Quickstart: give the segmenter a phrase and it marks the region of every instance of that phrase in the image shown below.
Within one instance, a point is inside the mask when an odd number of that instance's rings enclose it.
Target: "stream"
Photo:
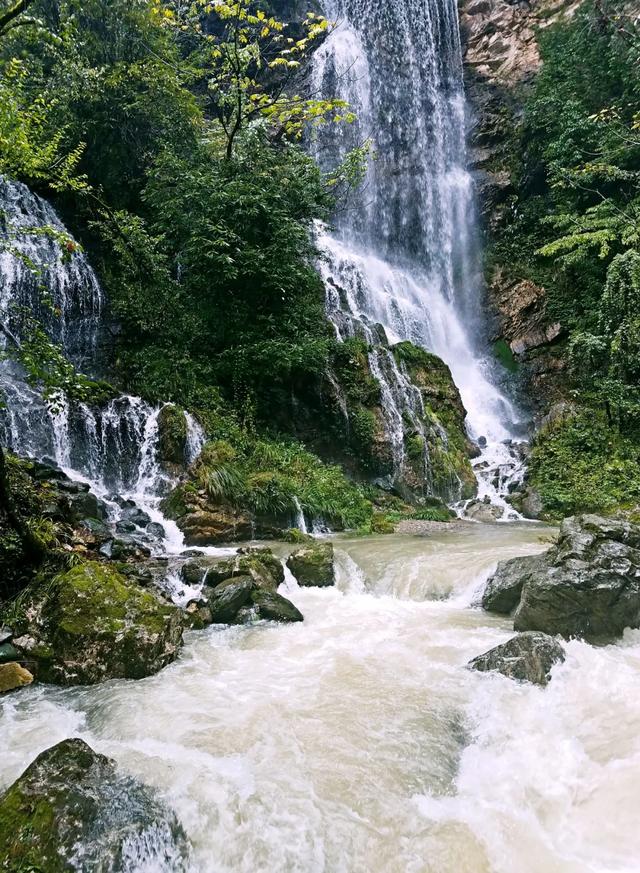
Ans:
[[[339,581],[336,589],[300,589],[289,575],[285,592],[305,614],[304,624],[285,626],[221,627],[190,633],[179,660],[154,677],[139,681],[114,681],[88,688],[33,687],[1,702],[0,717],[3,752],[0,762],[0,790],[12,782],[40,751],[69,736],[79,736],[158,791],[176,811],[192,841],[192,873],[596,873],[637,873],[640,837],[636,824],[638,774],[640,765],[640,703],[634,691],[640,667],[640,631],[628,632],[620,644],[599,649],[577,641],[567,643],[567,661],[555,668],[552,683],[544,689],[465,669],[467,660],[512,636],[510,621],[488,615],[471,605],[496,561],[545,549],[554,530],[520,523],[491,526],[471,524],[426,535],[335,539]]]

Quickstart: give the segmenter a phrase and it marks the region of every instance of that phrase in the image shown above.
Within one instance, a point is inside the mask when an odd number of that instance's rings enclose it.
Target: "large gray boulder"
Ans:
[[[327,587],[335,585],[334,554],[332,543],[316,543],[307,547],[294,551],[287,560],[287,565],[301,587]]]
[[[111,760],[96,753],[79,738],[64,741],[40,754],[21,776],[0,798],[0,869],[10,871],[41,871],[45,873],[65,873],[73,871],[91,871],[95,873],[123,873],[134,870],[174,871],[180,873],[188,869],[188,843],[183,830],[174,814],[137,780],[118,771]]]
[[[505,609],[515,597],[517,586],[521,583],[521,597],[514,616],[514,628],[519,631],[536,630],[567,638],[610,639],[619,636],[627,627],[640,628],[640,527],[618,518],[605,519],[591,514],[566,519],[562,524],[558,541],[544,556],[534,559],[507,562],[491,582],[482,604],[494,609],[496,601]],[[502,601],[497,596],[501,590],[504,595]]]
[[[500,562],[494,575],[488,581],[482,596],[482,607],[488,611],[508,615],[514,611],[520,602],[523,586],[527,580],[545,571],[546,567],[546,555],[536,555],[516,558],[511,560]]]
[[[497,671],[509,678],[544,686],[548,683],[553,666],[564,661],[565,655],[563,647],[552,637],[546,634],[537,632],[524,632],[514,637],[507,642],[494,648],[470,661],[468,667],[478,671]]]

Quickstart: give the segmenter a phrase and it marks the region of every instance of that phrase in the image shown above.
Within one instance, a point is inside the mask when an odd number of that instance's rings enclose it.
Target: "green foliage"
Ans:
[[[561,517],[585,511],[611,512],[621,505],[632,505],[640,501],[640,450],[635,442],[622,437],[610,428],[604,415],[588,410],[554,422],[537,436],[530,459],[530,477],[532,486],[540,493],[546,513],[553,517]]]
[[[302,65],[307,61],[318,42],[329,31],[329,22],[323,17],[310,12],[302,23],[303,33],[296,38],[288,34],[285,24],[258,7],[253,0],[210,1],[200,0],[187,4],[174,0],[154,0],[154,13],[164,25],[177,31],[192,49],[190,60],[204,79],[207,112],[217,123],[224,138],[226,158],[232,158],[237,137],[246,126],[259,119],[266,120],[272,139],[300,139],[306,127],[327,123],[329,119],[335,122],[352,121],[354,117],[343,100],[303,96],[289,92]]]
[[[249,510],[262,517],[269,517],[288,522],[297,511],[297,501],[307,516],[323,519],[331,524],[347,528],[358,527],[367,521],[371,514],[371,505],[358,487],[347,480],[339,467],[326,465],[298,443],[277,439],[256,438],[241,430],[235,443],[220,439],[207,443],[193,471],[197,487],[204,489],[211,501]]]

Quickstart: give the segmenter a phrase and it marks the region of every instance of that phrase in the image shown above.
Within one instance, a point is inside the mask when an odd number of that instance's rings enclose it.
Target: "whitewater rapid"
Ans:
[[[190,633],[180,659],[156,676],[140,681],[115,681],[85,689],[34,687],[2,700],[0,707],[3,754],[0,760],[0,789],[10,783],[41,750],[68,736],[78,736],[156,789],[179,815],[193,844],[192,873],[637,873],[640,835],[635,825],[640,778],[640,706],[636,692],[640,667],[640,633],[630,632],[619,645],[596,648],[577,641],[567,644],[567,661],[556,667],[546,690],[465,669],[468,659],[510,638],[510,623],[470,606],[496,560],[542,550],[544,528],[516,525],[489,527],[472,525],[423,537],[338,539],[339,583],[337,589],[299,589],[290,578],[286,592],[306,616],[301,625],[211,629]]]

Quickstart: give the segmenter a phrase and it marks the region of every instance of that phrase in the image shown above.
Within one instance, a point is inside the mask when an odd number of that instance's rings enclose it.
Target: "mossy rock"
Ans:
[[[68,739],[41,753],[20,777],[0,798],[0,870],[16,873],[64,873],[81,870],[102,873],[124,873],[135,858],[136,869],[159,869],[168,863],[176,873],[183,873],[188,867],[188,844],[183,830],[174,814],[155,797],[152,792],[132,777],[119,772],[111,760],[96,753],[80,739]]]
[[[275,592],[284,581],[284,569],[279,559],[275,557],[269,549],[263,548],[248,548],[239,550],[236,556],[220,561],[208,567],[204,580],[206,587],[214,588],[231,577],[246,576],[251,577],[257,588]]]
[[[173,404],[167,404],[160,411],[158,415],[158,456],[162,464],[166,467],[184,466],[185,462],[188,433],[187,421],[183,410]]]
[[[290,555],[287,561],[287,565],[301,587],[329,587],[335,585],[334,554],[333,545],[329,543],[317,543],[312,546],[297,550]]]
[[[110,566],[94,562],[86,562],[49,581],[41,582],[23,599],[21,636],[12,641],[39,680],[64,685],[91,684],[113,678],[141,678],[154,674],[176,658],[182,642],[182,618],[180,609],[163,602],[156,596],[123,576]]]

